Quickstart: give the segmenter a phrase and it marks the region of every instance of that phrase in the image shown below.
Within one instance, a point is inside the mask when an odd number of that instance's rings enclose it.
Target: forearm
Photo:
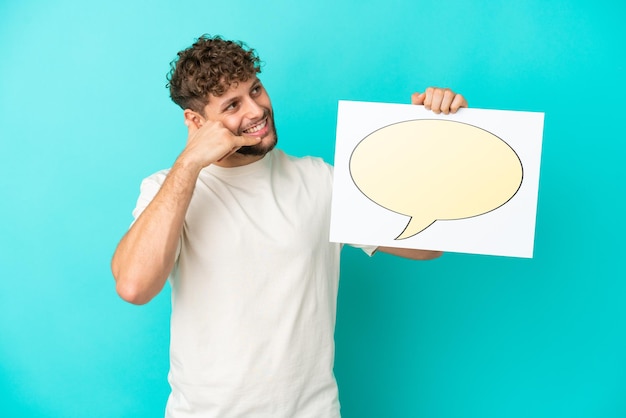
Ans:
[[[376,250],[386,253],[405,258],[416,260],[429,260],[437,258],[441,256],[444,253],[440,251],[427,250],[413,249],[402,248],[386,247],[380,247]]]
[[[121,240],[114,254],[111,266],[118,294],[126,301],[137,304],[145,304],[161,291],[175,263],[176,252],[185,217],[201,167],[187,164],[179,158],[170,171],[161,188],[152,201]]]

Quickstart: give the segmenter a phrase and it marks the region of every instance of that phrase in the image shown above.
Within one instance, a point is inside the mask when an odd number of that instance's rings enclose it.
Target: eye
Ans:
[[[257,85],[253,87],[251,91],[251,95],[256,96],[260,94],[262,90],[262,86],[261,85]]]
[[[236,109],[238,105],[238,103],[237,101],[233,101],[226,106],[224,110],[227,111]]]

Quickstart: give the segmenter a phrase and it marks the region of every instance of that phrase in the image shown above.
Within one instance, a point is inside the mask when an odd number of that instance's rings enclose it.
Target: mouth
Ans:
[[[268,117],[266,116],[265,118],[244,130],[242,130],[242,133],[247,135],[258,136],[262,136],[266,134],[269,128],[268,125]]]

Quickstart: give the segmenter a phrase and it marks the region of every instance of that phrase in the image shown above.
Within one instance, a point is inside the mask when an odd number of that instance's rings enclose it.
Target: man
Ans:
[[[335,316],[341,245],[329,242],[329,233],[332,168],[319,158],[293,158],[274,148],[278,141],[270,99],[257,75],[261,64],[254,51],[242,44],[204,35],[188,49],[180,51],[169,75],[171,99],[181,106],[188,131],[187,144],[170,169],[159,172],[144,180],[134,215],[136,220],[120,242],[111,262],[118,294],[130,303],[145,304],[161,291],[169,276],[172,289],[172,307],[169,381],[172,389],[166,408],[166,417],[339,417],[338,389],[333,374]],[[437,112],[453,112],[468,105],[463,97],[447,89],[428,88],[425,93],[412,95],[412,102]],[[380,251],[415,259],[433,259],[441,252],[378,247]],[[364,248],[371,255],[377,248]]]

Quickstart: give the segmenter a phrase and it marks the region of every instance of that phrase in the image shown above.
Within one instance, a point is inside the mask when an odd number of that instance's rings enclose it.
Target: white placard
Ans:
[[[335,242],[532,258],[534,239],[544,114],[539,112],[527,112],[463,108],[453,115],[435,114],[422,106],[363,102],[339,101],[330,240]]]

